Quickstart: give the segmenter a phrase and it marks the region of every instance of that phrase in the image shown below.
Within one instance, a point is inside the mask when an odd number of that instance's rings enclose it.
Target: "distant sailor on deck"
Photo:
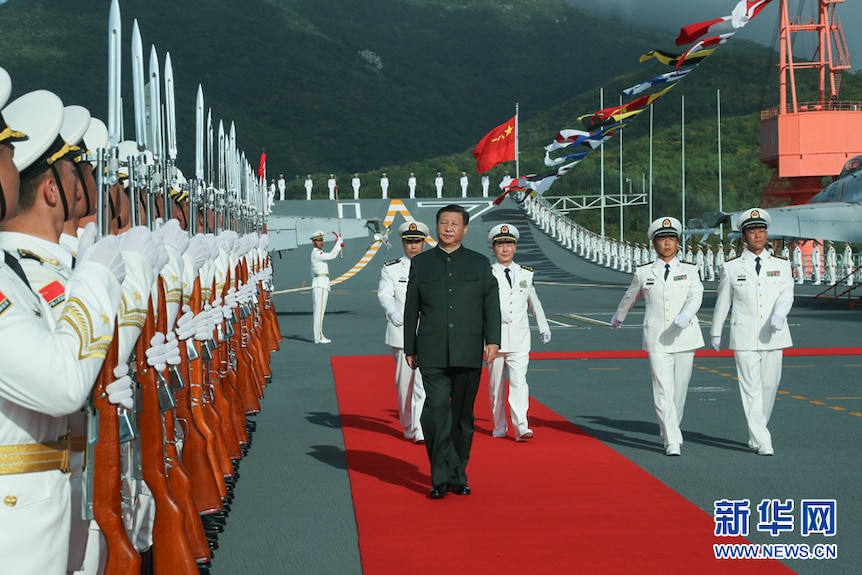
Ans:
[[[314,344],[327,344],[332,342],[323,335],[323,320],[330,290],[330,283],[328,261],[336,258],[344,245],[342,238],[334,231],[335,239],[333,247],[329,252],[323,252],[323,231],[316,231],[311,237],[313,245],[310,258],[311,264],[313,311],[313,330]]]
[[[361,182],[358,174],[354,174],[353,179],[352,177],[351,183],[353,191],[353,196],[355,200],[359,200],[360,192]]]
[[[408,179],[409,198],[414,199],[416,191],[416,178],[414,172],[410,172],[410,175]]]
[[[437,196],[437,198],[442,198],[442,192],[444,183],[441,172],[437,172],[435,179],[435,185]]]
[[[284,202],[285,198],[286,183],[283,174],[280,174],[277,185],[279,192],[279,200]]]
[[[327,185],[329,193],[329,199],[334,201],[335,197],[335,191],[337,188],[336,178],[335,178],[334,174],[329,174],[329,177],[327,181]]]
[[[306,192],[306,199],[311,201],[312,196],[313,182],[310,174],[308,174],[304,184]]]
[[[643,324],[643,349],[648,352],[652,377],[654,404],[666,456],[680,456],[683,439],[680,429],[695,350],[703,346],[704,342],[696,314],[702,302],[703,287],[695,266],[688,262],[681,262],[676,255],[682,224],[672,216],[656,219],[650,226],[647,233],[658,255],[657,261],[639,266],[611,321],[613,329],[619,329],[628,313],[639,299],[643,297],[646,308]]]
[[[383,173],[381,177],[379,182],[381,187],[382,199],[387,199],[388,197],[389,180],[386,173]]]
[[[467,198],[467,193],[469,182],[466,172],[462,172],[459,182],[461,189],[461,194],[462,198]]]

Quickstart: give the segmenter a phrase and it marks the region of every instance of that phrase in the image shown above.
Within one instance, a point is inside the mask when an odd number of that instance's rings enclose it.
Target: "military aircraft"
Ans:
[[[857,156],[847,161],[837,179],[812,198],[808,204],[769,208],[768,211],[771,217],[770,237],[817,239],[856,243],[862,242],[862,156]],[[739,213],[709,212],[702,215],[699,227],[714,228],[723,223],[728,223],[736,231],[736,220]]]

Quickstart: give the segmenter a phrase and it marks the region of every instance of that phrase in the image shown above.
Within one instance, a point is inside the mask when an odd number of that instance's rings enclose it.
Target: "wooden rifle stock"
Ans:
[[[118,407],[109,402],[105,388],[114,381],[113,369],[118,364],[118,327],[115,327],[114,337],[100,372],[93,391],[93,405],[99,415],[99,425],[98,440],[94,448],[94,461],[87,464],[94,465],[93,482],[93,515],[105,539],[107,551],[104,575],[122,575],[141,572],[141,558],[128,537],[122,515],[122,489]]]
[[[155,574],[197,575],[198,571],[185,530],[184,514],[173,494],[168,482],[165,462],[163,420],[159,400],[158,382],[155,369],[147,364],[146,351],[155,332],[153,303],[150,297],[147,318],[137,345],[138,382],[142,390],[143,404],[140,409],[140,436],[143,477],[152,493],[156,507],[153,529],[153,543],[152,554]]]
[[[188,538],[193,556],[197,560],[210,560],[211,553],[204,529],[196,508],[192,493],[192,479],[180,460],[176,434],[176,419],[174,410],[164,411],[165,454],[168,480],[179,505],[183,511]],[[166,335],[169,330],[167,323],[167,300],[165,290],[165,283],[159,276],[158,280],[159,312],[157,316],[157,330]]]
[[[197,364],[196,375],[201,374],[201,359],[190,360],[185,345],[180,344],[182,371],[187,385],[176,393],[176,417],[187,422],[182,455],[183,464],[189,473],[194,487],[192,493],[197,511],[202,514],[214,513],[223,509],[222,494],[207,452],[207,439],[195,420],[191,407],[192,364]],[[201,298],[199,278],[195,283],[188,303],[192,311],[196,313],[201,309],[200,302]]]

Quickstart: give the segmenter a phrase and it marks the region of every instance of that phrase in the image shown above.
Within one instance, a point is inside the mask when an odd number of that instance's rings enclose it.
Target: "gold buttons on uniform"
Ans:
[[[13,495],[7,495],[4,500],[5,505],[8,507],[14,507],[17,503],[17,497]]]

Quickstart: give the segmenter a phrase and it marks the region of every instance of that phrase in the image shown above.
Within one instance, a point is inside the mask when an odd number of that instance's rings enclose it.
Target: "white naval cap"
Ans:
[[[86,146],[87,152],[94,152],[101,148],[107,148],[108,144],[108,132],[107,127],[103,121],[95,117],[91,117],[89,125],[83,137],[83,145]]]
[[[14,161],[19,171],[22,183],[41,174],[56,162],[62,159],[71,159],[80,153],[80,149],[75,146],[69,146],[63,139],[60,132],[64,117],[63,103],[58,96],[46,90],[38,90],[22,95],[4,109],[4,117],[12,124],[19,127],[28,135],[28,139],[16,144]]]
[[[418,221],[409,221],[401,224],[398,229],[398,232],[402,240],[414,239],[419,240],[424,240],[430,233],[427,225]]]
[[[771,222],[771,218],[767,211],[761,208],[750,208],[739,215],[737,219],[737,230],[742,231],[748,227],[755,226],[768,227]]]
[[[91,114],[86,108],[76,105],[69,105],[64,108],[64,114],[63,123],[60,130],[60,134],[67,143],[71,145],[79,145],[82,141],[84,135],[88,129],[91,118]]]
[[[504,223],[492,227],[488,235],[488,241],[492,244],[500,242],[512,242],[517,243],[520,234],[516,227],[510,224]]]
[[[0,111],[0,142],[9,141],[20,141],[28,138],[24,132],[18,131],[9,126],[4,118],[2,111]],[[12,85],[10,76],[7,71],[0,66],[0,110],[2,110],[11,94]]]
[[[647,235],[652,242],[656,237],[666,235],[675,235],[678,239],[682,234],[682,225],[678,219],[671,217],[662,217],[652,222],[648,229]]]
[[[314,232],[312,236],[309,238],[312,240],[317,240],[315,239],[323,240],[324,236],[322,231],[319,230]]]

